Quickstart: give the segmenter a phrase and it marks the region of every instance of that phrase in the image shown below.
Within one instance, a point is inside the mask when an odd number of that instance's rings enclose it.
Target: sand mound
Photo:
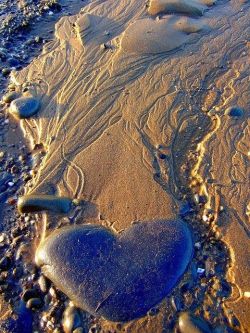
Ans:
[[[142,54],[155,54],[170,51],[181,46],[189,40],[187,33],[192,33],[200,31],[203,27],[201,23],[194,20],[179,18],[175,16],[170,16],[160,20],[145,19],[139,20],[129,26],[125,32],[121,42],[121,47],[124,52]]]
[[[210,0],[157,0],[151,0],[149,6],[148,10],[149,14],[154,15],[156,15],[162,13],[180,13],[189,15],[194,16],[202,16],[207,7],[206,5],[211,5],[216,1]]]

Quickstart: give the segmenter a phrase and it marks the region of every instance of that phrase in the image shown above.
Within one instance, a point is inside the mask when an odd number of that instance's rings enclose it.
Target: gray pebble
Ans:
[[[75,329],[81,326],[81,319],[79,311],[73,306],[68,306],[65,310],[63,316],[63,321],[62,323],[64,330],[65,333],[70,333]]]
[[[8,104],[10,103],[18,97],[18,94],[17,93],[12,91],[13,92],[10,92],[3,96],[3,102],[7,104]]]
[[[74,333],[84,333],[84,331],[82,327],[80,327],[76,328],[73,332]]]
[[[38,99],[31,97],[20,97],[11,102],[10,107],[10,113],[14,115],[16,117],[20,119],[23,119],[28,118],[36,114],[38,111],[40,107],[40,103]]]
[[[46,293],[48,291],[49,287],[49,281],[42,275],[41,275],[38,280],[38,283],[40,288],[42,292]]]
[[[209,327],[207,323],[203,320],[194,316],[187,312],[184,312],[180,314],[179,321],[178,320],[179,328],[181,333],[212,333],[212,331]]]

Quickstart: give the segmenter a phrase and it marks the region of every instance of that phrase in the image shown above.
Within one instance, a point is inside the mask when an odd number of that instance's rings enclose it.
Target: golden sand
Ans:
[[[249,313],[249,302],[244,295],[250,291],[249,276],[249,266],[246,262],[249,255],[249,210],[248,206],[249,172],[249,55],[246,41],[249,31],[249,15],[237,0],[208,7],[213,1],[174,1],[174,14],[157,19],[149,16],[167,12],[169,1],[151,1],[148,12],[143,0],[118,1],[108,0],[103,2],[93,1],[78,15],[61,19],[57,24],[55,40],[45,46],[42,54],[23,70],[12,74],[12,80],[20,87],[28,83],[30,93],[41,100],[41,110],[35,118],[21,121],[24,133],[32,145],[43,142],[48,152],[32,185],[32,194],[51,193],[51,188],[59,195],[81,199],[96,206],[99,218],[98,223],[107,220],[117,231],[126,228],[135,220],[151,220],[177,216],[183,191],[189,182],[185,169],[190,150],[196,150],[199,157],[194,172],[201,178],[203,192],[208,195],[208,207],[216,211],[218,218],[215,228],[230,248],[232,261],[228,279],[235,285],[234,292],[235,298],[228,301],[228,310],[233,309],[245,327],[250,327]],[[245,109],[243,117],[235,118],[225,115],[225,110],[231,105],[237,105]],[[198,13],[205,14],[200,19],[174,15],[177,11],[192,16]],[[143,332],[153,332],[150,327],[156,325],[151,318],[143,328]],[[135,324],[133,332],[142,332]],[[159,157],[162,152],[167,156],[164,160]]]

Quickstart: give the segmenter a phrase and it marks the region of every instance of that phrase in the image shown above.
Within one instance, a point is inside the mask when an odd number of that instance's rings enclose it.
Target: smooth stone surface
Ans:
[[[81,323],[81,318],[78,310],[73,306],[68,306],[65,310],[63,314],[63,318],[62,325],[65,333],[70,333],[76,329],[81,326],[82,322]]]
[[[3,76],[6,76],[10,74],[11,70],[8,68],[3,68],[2,71]]]
[[[82,327],[80,327],[76,328],[73,332],[74,333],[84,333],[84,331]]]
[[[203,320],[199,318],[195,317],[187,312],[184,312],[180,315],[179,320],[179,328],[181,333],[212,333],[212,331],[209,327],[207,323]]]
[[[10,113],[11,113],[16,117],[20,119],[22,119],[29,118],[37,113],[40,107],[40,103],[38,99],[31,97],[20,97],[11,102],[10,107]]]
[[[31,298],[33,299],[29,299],[26,305],[28,307],[26,308],[33,309],[38,309],[42,307],[43,305],[43,303],[41,299],[39,298]]]
[[[62,228],[52,233],[39,247],[36,253],[36,263],[42,268],[43,274],[53,281],[57,287],[63,291],[73,302],[77,306],[96,316],[100,316],[113,321],[127,321],[145,315],[150,309],[161,301],[172,289],[183,274],[192,256],[193,248],[191,235],[187,226],[183,221],[170,221],[140,222],[132,225],[125,231],[117,235],[108,229],[101,226],[88,224],[81,226]]]
[[[232,117],[239,117],[243,116],[244,112],[242,108],[236,106],[234,107],[230,107],[226,110],[226,114]]]
[[[18,200],[18,204],[17,204],[19,212],[21,213],[25,213],[43,211],[45,210],[58,213],[68,213],[70,210],[72,206],[72,200],[68,198],[64,197],[60,197],[52,195],[25,195],[27,196],[20,197]]]
[[[6,95],[4,95],[2,99],[4,100],[2,101],[8,104],[10,103],[17,98],[18,98],[18,94],[15,92],[11,92],[7,93]]]

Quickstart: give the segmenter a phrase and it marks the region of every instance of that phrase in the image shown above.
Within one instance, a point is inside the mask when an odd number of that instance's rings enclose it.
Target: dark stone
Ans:
[[[27,289],[24,293],[23,292],[22,299],[26,304],[30,299],[35,298],[40,298],[41,294],[39,290],[35,289]]]
[[[160,160],[161,159],[166,159],[167,156],[165,154],[161,153],[159,155]]]
[[[2,72],[3,76],[8,76],[10,74],[11,70],[9,68],[6,68],[2,69]]]
[[[236,106],[234,107],[230,107],[226,110],[226,114],[232,117],[240,117],[244,115],[244,112],[242,108]]]
[[[117,236],[108,229],[97,225],[87,225],[63,228],[52,233],[39,247],[36,254],[36,263],[41,266],[44,274],[55,283],[55,285],[71,298],[75,305],[87,311],[96,316],[102,316],[113,321],[127,321],[144,315],[170,292],[183,274],[191,258],[193,250],[191,235],[189,230],[185,223],[177,220],[173,221],[140,222],[131,226],[125,231]]]
[[[4,257],[0,260],[0,268],[1,270],[5,270],[9,269],[9,268],[11,265],[11,261],[9,257],[6,256]]]
[[[31,97],[20,97],[11,102],[10,107],[10,112],[15,116],[18,118],[22,119],[29,118],[36,114],[38,111],[40,107],[40,103],[38,99]]]
[[[27,305],[26,303],[27,308],[32,309],[39,309],[43,307],[43,301],[39,298],[32,298],[28,300]]]
[[[63,197],[59,197],[52,195],[28,195],[22,197],[18,199],[18,209],[20,213],[25,213],[43,211],[45,210],[60,213],[68,213],[70,210],[72,206],[72,200],[68,198]]]
[[[158,314],[159,312],[159,308],[153,308],[149,310],[148,313],[149,316],[154,316]]]

